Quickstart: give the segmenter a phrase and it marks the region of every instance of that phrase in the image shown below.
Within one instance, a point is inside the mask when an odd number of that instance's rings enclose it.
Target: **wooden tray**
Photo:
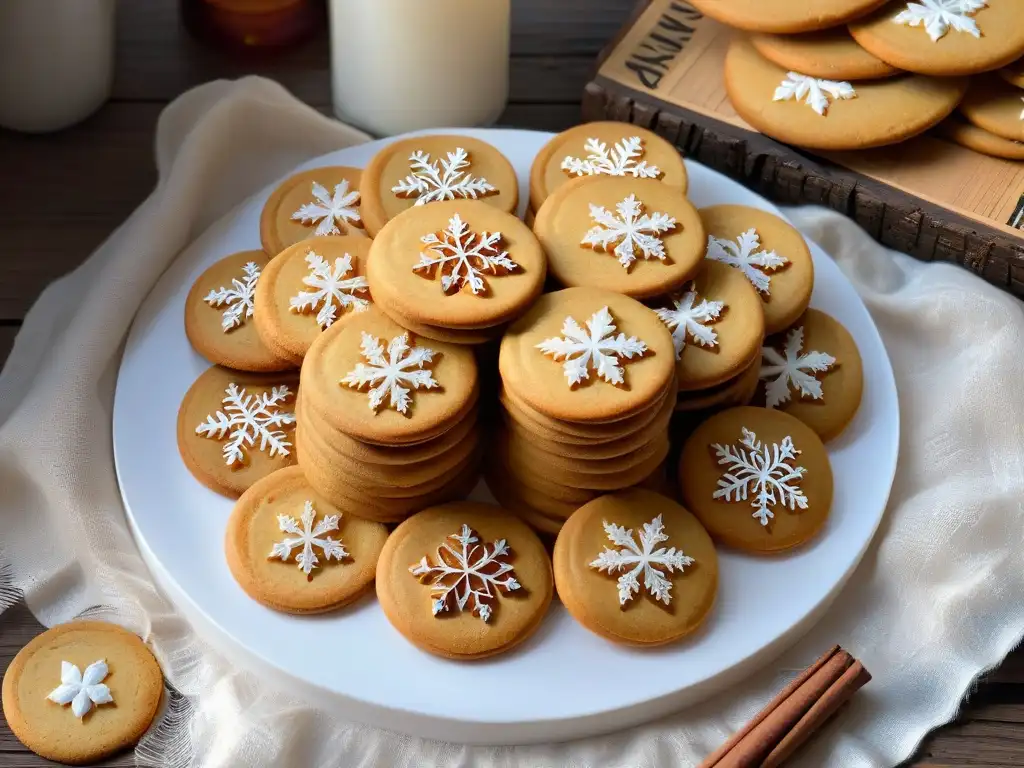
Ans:
[[[642,0],[627,24],[603,52],[596,73],[584,92],[583,109],[586,120],[615,119],[648,127],[675,144],[687,156],[727,174],[777,202],[821,204],[848,215],[883,244],[926,261],[939,260],[958,263],[999,287],[1024,298],[1024,163],[990,158],[928,134],[892,147],[858,151],[814,154],[782,144],[757,132],[738,117],[725,94],[721,65],[732,31],[679,0]]]

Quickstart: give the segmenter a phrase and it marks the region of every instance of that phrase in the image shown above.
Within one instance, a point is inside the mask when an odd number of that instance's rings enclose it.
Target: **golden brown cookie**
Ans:
[[[682,392],[674,403],[675,411],[689,413],[711,409],[721,409],[749,404],[755,396],[759,382],[760,356],[758,356],[738,375],[734,378],[708,389]]]
[[[281,468],[294,464],[296,459],[294,450],[295,398],[298,382],[297,373],[263,374],[244,373],[214,366],[199,376],[185,395],[178,412],[177,433],[179,451],[185,464],[196,479],[213,490],[228,496],[237,497],[258,480]]]
[[[825,443],[840,434],[854,417],[860,405],[863,389],[862,362],[856,345],[850,333],[835,319],[820,310],[809,309],[791,329],[765,341],[759,373],[761,402],[795,416],[813,429]]]
[[[919,134],[940,122],[955,109],[966,89],[966,80],[959,78],[935,78],[907,75],[873,81],[827,81],[788,71],[764,59],[746,39],[735,39],[730,45],[725,62],[725,85],[730,101],[741,118],[761,132],[780,141],[802,147],[827,150],[861,149],[894,144]]]
[[[553,565],[559,597],[571,615],[587,629],[612,641],[637,646],[664,645],[690,634],[702,625],[714,606],[718,583],[718,560],[712,540],[695,516],[674,501],[648,490],[634,489],[600,497],[579,508],[564,524],[554,546]]]
[[[1009,83],[1019,88],[1024,89],[1024,58],[1021,58],[998,71],[998,74]]]
[[[783,68],[817,78],[852,81],[880,79],[899,74],[900,70],[886,63],[858,45],[845,27],[839,26],[818,31],[794,35],[785,35],[761,33],[752,34],[749,39],[754,48],[767,60]]]
[[[753,407],[738,407],[718,413],[701,424],[685,442],[679,464],[679,477],[684,505],[695,514],[716,542],[750,553],[774,553],[800,546],[818,534],[827,520],[832,501],[833,487],[832,472],[825,447],[812,429],[795,417],[779,411]]]
[[[998,136],[969,123],[959,116],[952,116],[935,129],[939,135],[971,150],[994,157],[1010,160],[1024,161],[1024,142],[1011,141]]]
[[[429,135],[400,140],[388,145],[378,152],[365,169],[361,188],[364,220],[369,234],[375,237],[389,220],[409,208],[439,201],[479,199],[507,213],[514,213],[518,204],[518,184],[516,172],[510,163],[496,148],[479,139],[455,135]]]
[[[185,301],[184,321],[186,335],[193,347],[210,362],[239,370],[259,372],[280,371],[297,367],[292,361],[270,349],[261,339],[257,331],[254,315],[255,293],[259,283],[265,274],[269,259],[263,251],[244,251],[229,256],[217,262],[202,273],[193,285]]]
[[[289,467],[273,473],[251,486],[238,500],[226,525],[225,552],[232,575],[244,591],[255,600],[273,609],[295,614],[318,613],[342,607],[356,600],[370,588],[374,580],[377,561],[388,534],[384,525],[344,514],[317,493],[309,484],[299,467]]]
[[[799,0],[787,2],[766,2],[762,0],[693,0],[691,4],[704,14],[731,27],[752,31],[785,34],[796,34],[838,26],[872,11],[887,0]]]
[[[372,292],[380,304],[417,323],[449,329],[469,330],[492,327],[508,321],[519,315],[543,289],[546,272],[546,258],[537,239],[521,220],[480,200],[455,200],[411,208],[388,222],[374,240],[367,274]]]
[[[511,513],[496,506],[471,502],[440,505],[419,513],[397,527],[386,542],[377,567],[377,595],[387,619],[408,641],[429,652],[452,659],[478,659],[504,652],[525,640],[539,627],[548,609],[553,593],[552,565],[542,543],[528,526]]]
[[[970,75],[995,69],[1012,63],[1024,54],[1024,6],[1014,0],[893,0],[872,14],[851,23],[849,28],[857,43],[879,58],[900,69],[932,76],[949,76]]]
[[[476,345],[484,345],[494,341],[500,337],[506,328],[506,324],[501,324],[486,328],[476,329],[456,329],[444,328],[433,325],[419,323],[397,312],[393,306],[379,305],[380,309],[398,324],[423,338],[453,344]]]
[[[974,125],[998,137],[1014,142],[1024,142],[1024,91],[993,75],[973,78],[966,97],[960,106],[960,112]]]
[[[549,195],[572,179],[588,176],[617,176],[638,179],[647,178],[658,179],[670,186],[677,187],[685,193],[688,186],[688,176],[680,153],[667,141],[651,131],[633,124],[614,121],[599,121],[578,125],[554,136],[537,154],[531,168],[530,185],[530,214],[535,215]],[[529,216],[526,223],[532,226]]]
[[[282,182],[270,195],[262,210],[260,220],[260,236],[263,249],[272,258],[287,247],[305,239],[341,235],[365,236],[360,190],[361,170],[354,168],[336,166],[319,168],[293,175]]]
[[[3,712],[11,731],[24,745],[43,758],[76,765],[93,763],[136,743],[150,726],[157,715],[164,689],[162,674],[153,654],[137,636],[116,625],[95,621],[77,621],[56,626],[32,639],[15,657],[4,675],[2,691]]]
[[[536,216],[534,230],[548,257],[549,270],[556,281],[565,287],[592,287],[614,291],[638,298],[648,298],[678,289],[700,266],[705,236],[699,215],[680,190],[657,180],[601,176],[581,178],[563,185],[548,197]]]

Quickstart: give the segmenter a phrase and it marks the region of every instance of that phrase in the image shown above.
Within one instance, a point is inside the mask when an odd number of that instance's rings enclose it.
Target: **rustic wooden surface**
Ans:
[[[164,104],[189,87],[214,78],[233,78],[256,72],[276,79],[303,100],[326,111],[330,106],[327,44],[325,34],[285,56],[257,61],[241,61],[212,51],[189,39],[177,24],[175,0],[120,3],[117,79],[112,102],[82,125],[53,136],[35,137],[0,131],[0,166],[5,183],[0,186],[0,365],[6,359],[22,317],[46,283],[76,267],[145,197],[156,179],[151,152],[154,125]],[[633,0],[515,0],[511,100],[501,124],[557,131],[579,121],[581,93],[597,54],[628,14]],[[999,767],[1024,766],[1024,652],[1017,652],[1000,668],[985,678],[966,702],[957,721],[930,736],[907,768]],[[0,616],[0,670],[5,670],[14,654],[42,629],[25,608],[17,607]],[[0,768],[34,768],[51,764],[27,752],[14,738],[0,715]],[[109,766],[135,765],[129,754],[104,763]]]

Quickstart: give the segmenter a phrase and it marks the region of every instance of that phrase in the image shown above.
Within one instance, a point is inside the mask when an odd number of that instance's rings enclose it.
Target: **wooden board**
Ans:
[[[891,147],[851,152],[811,153],[784,145],[758,133],[738,117],[726,96],[721,65],[733,30],[703,16],[684,0],[643,0],[625,27],[603,53],[597,73],[585,90],[584,115],[588,120],[613,119],[632,122],[650,128],[674,143],[686,154],[734,178],[777,202],[821,204],[847,214],[883,244],[924,260],[940,260],[958,263],[1002,288],[1024,297],[1024,163],[990,158],[928,134]]]

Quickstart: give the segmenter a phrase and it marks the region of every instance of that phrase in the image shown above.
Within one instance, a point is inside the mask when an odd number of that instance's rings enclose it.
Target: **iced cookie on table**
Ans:
[[[453,200],[412,208],[391,219],[372,242],[367,273],[369,286],[380,308],[400,323],[410,318],[416,325],[457,332],[480,332],[507,323],[521,314],[542,291],[546,273],[546,258],[536,237],[520,219],[479,200]]]
[[[262,247],[271,258],[289,246],[306,239],[343,235],[366,236],[361,208],[361,195],[359,190],[361,171],[355,168],[330,166],[299,173],[288,178],[273,191],[265,204],[260,216],[260,234]]]
[[[185,301],[184,320],[186,335],[194,349],[212,363],[238,370],[258,372],[281,371],[297,367],[293,360],[266,345],[257,331],[254,313],[256,289],[268,265],[268,258],[263,251],[244,251],[229,256],[217,262],[202,273],[192,286]]]
[[[265,345],[299,365],[314,340],[334,323],[366,310],[372,303],[366,275],[366,268],[371,240],[364,237],[338,236],[316,240],[303,241],[285,249],[265,267],[256,289],[256,303],[259,308],[254,317],[256,327]]]
[[[680,458],[678,475],[684,504],[700,521],[716,542],[750,553],[774,553],[800,546],[816,536],[827,521],[833,497],[833,476],[827,452],[821,440],[811,428],[795,417],[777,410],[752,407],[738,407],[721,412],[704,421],[687,439]]]
[[[848,81],[881,79],[897,75],[902,71],[886,63],[857,44],[846,27],[841,26],[823,30],[794,35],[782,35],[762,33],[750,35],[750,42],[761,56],[778,66],[816,78]]]
[[[377,566],[376,585],[378,599],[387,619],[407,640],[430,653],[454,659],[479,659],[507,651],[527,639],[540,626],[554,594],[550,559],[540,539],[524,522],[499,506],[470,502],[443,504],[420,512],[398,526],[386,542]]]
[[[537,154],[531,167],[529,212],[534,216],[549,195],[573,179],[594,176],[612,176],[639,179],[656,179],[685,193],[688,187],[688,176],[680,152],[666,140],[649,130],[629,123],[610,121],[597,121],[576,126],[554,136]]]
[[[969,122],[994,136],[1013,142],[1024,142],[1024,89],[1017,87],[994,75],[987,75],[973,78],[964,101],[960,104],[960,111]],[[1024,26],[1024,14],[1020,23]]]
[[[786,34],[795,34],[838,26],[864,15],[883,4],[887,0],[815,0],[811,3],[804,1],[778,1],[767,3],[763,0],[693,0],[692,4],[702,13],[731,27],[750,31]]]
[[[694,516],[676,502],[650,490],[634,489],[600,497],[580,507],[564,524],[554,546],[553,566],[559,598],[572,616],[587,629],[612,641],[637,646],[656,646],[676,641],[700,628],[714,606],[718,582],[718,562],[712,539]]]
[[[5,719],[16,737],[32,751],[46,759],[76,765],[93,763],[135,744],[156,718],[164,690],[162,673],[154,656],[140,638],[117,625],[95,621],[76,621],[56,626],[34,638],[15,656],[3,679],[2,702]]]
[[[387,529],[381,524],[344,514],[312,489],[299,467],[289,467],[275,472],[252,485],[238,500],[227,523],[225,551],[232,576],[251,598],[273,609],[294,614],[319,613],[342,607],[356,600],[372,587],[378,558],[387,536]]]
[[[507,213],[515,213],[519,199],[517,175],[511,164],[496,148],[479,139],[455,135],[426,135],[394,142],[381,149],[365,169],[361,185],[363,217],[369,234],[375,237],[388,221],[407,209],[445,200],[483,200],[489,205]]]
[[[297,372],[274,374],[243,373],[215,366],[199,376],[185,395],[178,412],[177,433],[179,452],[186,466],[199,481],[211,489],[228,496],[237,497],[258,480],[281,468],[294,464],[293,435],[296,417],[294,411],[298,380]]]

